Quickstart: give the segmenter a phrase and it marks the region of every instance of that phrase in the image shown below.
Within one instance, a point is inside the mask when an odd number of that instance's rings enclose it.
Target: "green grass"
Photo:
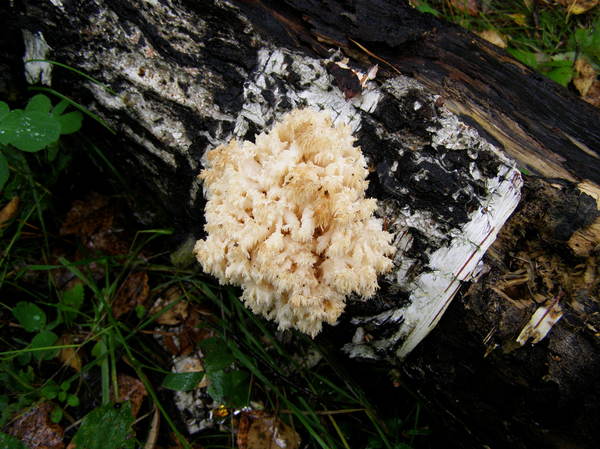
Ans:
[[[567,86],[577,74],[574,68],[576,58],[585,58],[595,69],[597,74],[600,69],[600,7],[596,7],[583,14],[571,14],[568,9],[555,2],[515,0],[492,0],[478,2],[479,8],[472,14],[463,9],[456,7],[456,2],[445,0],[416,0],[411,3],[424,12],[428,12],[457,24],[476,33],[492,30],[500,34],[507,44],[507,51],[516,58],[559,83]]]

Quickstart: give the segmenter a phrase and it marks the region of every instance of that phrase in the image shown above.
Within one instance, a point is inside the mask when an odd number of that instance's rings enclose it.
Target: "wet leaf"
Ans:
[[[0,129],[4,130],[3,139],[20,150],[30,152],[35,152],[41,150],[51,143],[57,141],[60,135],[60,124],[57,118],[52,116],[48,113],[37,110],[12,110],[7,115],[0,123]]]
[[[197,372],[171,373],[163,379],[162,386],[165,388],[177,391],[189,391],[197,388],[205,374],[204,372],[201,371]]]
[[[80,111],[74,111],[63,115],[59,116],[60,127],[61,125],[60,134],[70,134],[78,131],[81,127],[83,116]]]
[[[11,199],[0,211],[0,227],[4,226],[8,222],[14,218],[17,214],[19,210],[20,198],[17,196]],[[4,158],[0,153],[0,159]]]
[[[134,309],[138,305],[143,305],[148,299],[150,290],[148,283],[148,276],[146,272],[137,272],[129,275],[121,285],[118,290],[112,303],[112,307],[113,315],[118,318]]]
[[[51,421],[51,414],[56,407],[48,402],[43,402],[35,406],[13,421],[9,428],[7,433],[19,439],[30,449],[64,449],[64,431],[61,426]]]
[[[116,402],[124,402],[128,401],[131,405],[131,412],[134,417],[138,414],[144,399],[147,395],[146,389],[143,383],[137,378],[123,374],[119,374],[117,380],[119,392],[119,396]]]
[[[12,310],[12,314],[27,332],[34,332],[42,329],[46,323],[46,316],[45,312],[33,303],[21,301],[17,303],[15,307]]]
[[[212,337],[201,341],[199,345],[204,356],[203,362],[206,372],[220,371],[231,366],[235,360],[225,341],[221,338],[217,337]]]
[[[131,410],[131,405],[127,402],[123,404],[109,404],[96,408],[84,417],[81,425],[67,449],[129,449],[134,447],[133,433],[131,428],[134,420]]]

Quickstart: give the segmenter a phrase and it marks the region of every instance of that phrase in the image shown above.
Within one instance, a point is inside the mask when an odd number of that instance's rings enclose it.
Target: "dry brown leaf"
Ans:
[[[129,275],[121,285],[118,290],[112,303],[112,307],[113,315],[118,318],[134,309],[138,305],[143,305],[149,297],[149,293],[148,276],[146,272],[136,272]]]
[[[183,294],[179,288],[175,286],[168,289],[164,294],[163,297],[158,298],[152,307],[149,313],[152,315],[159,313],[177,300],[177,303],[157,317],[156,322],[160,324],[172,326],[180,324],[183,321],[188,317],[188,303],[183,298]]]
[[[75,371],[80,372],[82,367],[82,363],[81,358],[78,353],[77,348],[64,348],[59,351],[58,358],[64,365],[69,366],[75,370]],[[68,334],[63,334],[57,342],[57,345],[69,345],[73,344],[73,339],[72,335]]]
[[[480,37],[493,44],[501,48],[507,48],[507,40],[505,36],[500,33],[496,30],[492,29],[488,29],[477,33]]]
[[[33,407],[15,420],[11,424],[7,430],[7,433],[21,440],[25,445],[31,449],[62,449],[65,447],[64,440],[64,430],[59,424],[53,423],[50,419],[50,415],[55,406],[49,402],[43,402]]]
[[[575,67],[575,71],[576,75],[573,79],[574,84],[577,89],[582,97],[585,97],[594,82],[596,78],[596,73],[593,67],[585,58],[580,58],[576,60]]]
[[[479,13],[479,6],[477,0],[450,0],[450,4],[456,9],[472,16],[477,16]]]
[[[96,193],[92,193],[84,200],[76,200],[67,214],[60,230],[60,235],[75,235],[79,237],[86,247],[114,255],[119,254],[124,254],[128,252],[129,246],[123,237],[123,231],[115,224],[116,220],[117,208],[112,204],[111,199]]]
[[[567,12],[570,14],[578,15],[586,12],[597,6],[600,0],[556,0],[556,2],[567,8]]]
[[[589,89],[586,95],[583,99],[587,102],[597,107],[600,107],[600,82],[599,80],[595,80]]]
[[[0,211],[0,227],[5,226],[7,222],[14,218],[17,214],[20,202],[20,198],[18,196],[14,196]]]
[[[300,437],[296,431],[277,417],[265,412],[254,412],[242,412],[239,422],[238,428],[237,443],[239,449],[297,449],[300,445]]]
[[[144,399],[147,395],[146,389],[143,383],[139,379],[123,374],[118,374],[117,380],[119,392],[119,396],[116,402],[121,402],[130,401],[131,405],[132,414],[134,417],[138,414]]]

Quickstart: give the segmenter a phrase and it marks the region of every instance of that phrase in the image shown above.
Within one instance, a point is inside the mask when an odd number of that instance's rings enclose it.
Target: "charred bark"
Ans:
[[[25,1],[7,10],[34,39],[44,38],[53,50],[45,56],[79,68],[107,84],[117,95],[71,74],[55,81],[117,129],[122,149],[113,155],[121,167],[128,167],[168,210],[178,228],[200,231],[203,199],[197,177],[204,151],[233,137],[251,139],[292,108],[310,106],[336,111],[336,119],[350,124],[373,169],[369,194],[378,198],[399,250],[394,273],[382,280],[383,290],[373,302],[351,301],[343,321],[324,335],[341,342],[354,359],[399,364],[405,380],[454,422],[464,423],[463,446],[520,447],[596,447],[600,437],[594,424],[600,413],[600,392],[594,382],[600,360],[597,268],[600,117],[600,113],[551,81],[535,74],[495,47],[462,30],[414,10],[402,1],[192,1],[130,2],[123,0],[56,1]],[[483,262],[478,263],[520,198],[521,176],[508,155],[533,174],[525,178],[524,199]],[[459,295],[433,334],[408,356],[416,344],[437,323],[457,291]],[[357,71],[366,73],[375,62],[381,67],[376,79],[361,85]]]

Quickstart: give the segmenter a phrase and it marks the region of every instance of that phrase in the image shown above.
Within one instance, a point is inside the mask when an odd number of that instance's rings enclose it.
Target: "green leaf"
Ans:
[[[57,385],[52,383],[47,385],[42,388],[41,393],[42,397],[46,399],[54,399],[58,396],[59,389]]]
[[[52,113],[55,117],[58,117],[63,114],[63,113],[69,105],[69,102],[63,99],[53,108]]]
[[[187,391],[195,389],[198,385],[202,378],[206,374],[203,372],[186,372],[184,373],[171,373],[165,376],[165,377],[161,385],[165,388],[177,391]]]
[[[75,395],[71,394],[67,397],[67,404],[72,407],[75,407],[79,406],[80,402],[79,398]]]
[[[574,72],[572,67],[568,66],[569,67],[561,67],[557,68],[545,73],[547,77],[562,85],[566,87],[569,84],[573,77]]]
[[[46,325],[46,315],[43,310],[33,303],[21,301],[17,303],[15,307],[12,310],[12,314],[27,332],[33,332],[41,330]]]
[[[4,449],[28,449],[26,445],[16,438],[7,434],[0,432],[0,447]]]
[[[0,101],[0,123],[4,117],[9,113],[10,109],[7,103]]]
[[[41,94],[37,94],[30,99],[24,111],[36,111],[41,112],[47,114],[49,113],[52,106],[49,98],[45,95]]]
[[[247,372],[238,370],[228,372],[220,371],[208,373],[209,381],[209,385],[207,391],[214,401],[221,404],[224,404],[230,407],[242,407],[247,405],[249,386],[249,376]]]
[[[0,153],[0,191],[2,190],[7,181],[9,177],[9,167],[8,162],[4,154]]]
[[[4,130],[4,135],[3,139],[17,148],[23,151],[34,152],[42,149],[59,138],[60,132],[60,124],[57,118],[43,112],[35,110],[27,111],[17,110],[13,110],[4,118],[0,124],[0,129]]]
[[[60,116],[59,120],[61,127],[60,134],[70,134],[78,131],[81,127],[83,116],[81,112],[77,111],[74,111]]]
[[[129,402],[121,404],[109,404],[96,408],[83,418],[82,424],[73,438],[72,443],[77,449],[129,449],[134,447],[132,425],[134,420],[131,411],[131,406]]]
[[[51,413],[50,418],[53,423],[58,423],[62,420],[64,413],[62,408],[60,407],[55,407]]]
[[[85,296],[84,286],[82,283],[78,283],[63,292],[60,301],[59,308],[64,314],[65,321],[70,324],[83,304]]]
[[[216,337],[211,337],[200,342],[200,347],[204,356],[203,362],[205,370],[209,372],[222,370],[231,366],[235,360],[235,358],[222,338]]]
[[[55,344],[59,337],[54,332],[47,330],[43,330],[35,335],[31,342],[29,347],[33,349],[49,347]],[[33,351],[33,357],[37,360],[47,360],[55,357],[58,353],[58,349],[47,349],[49,350]],[[59,395],[60,398],[60,392]]]
[[[521,62],[526,65],[533,68],[537,68],[538,64],[536,54],[531,52],[511,48],[507,48],[507,52],[513,56],[513,57]]]

